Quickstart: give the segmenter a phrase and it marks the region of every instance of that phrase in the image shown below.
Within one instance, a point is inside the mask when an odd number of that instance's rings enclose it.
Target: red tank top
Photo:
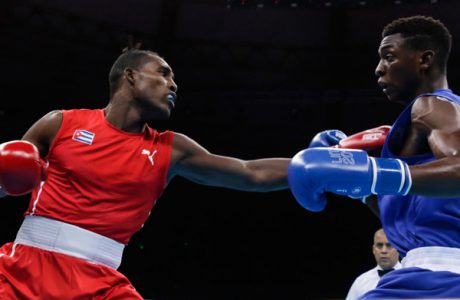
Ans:
[[[62,125],[55,138],[46,159],[49,163],[48,175],[46,181],[33,191],[29,207],[25,214],[43,216],[69,223],[105,236],[126,244],[134,233],[141,229],[155,203],[165,188],[174,132],[168,131],[160,133],[147,126],[143,133],[137,134],[124,132],[111,125],[105,118],[103,110],[92,110],[82,109],[63,111]]]

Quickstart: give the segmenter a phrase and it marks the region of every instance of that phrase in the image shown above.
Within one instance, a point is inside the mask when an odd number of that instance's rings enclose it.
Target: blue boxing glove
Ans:
[[[346,134],[339,130],[327,130],[320,132],[314,136],[310,143],[308,148],[327,147],[338,145],[341,140],[347,138]]]
[[[291,161],[288,170],[288,179],[290,188],[297,201],[305,208],[312,211],[322,211],[328,203],[324,193],[329,192],[354,198],[364,198],[372,194],[405,195],[409,192],[412,182],[408,165],[399,159],[379,158],[369,157],[365,151],[330,148],[314,148],[304,150],[295,155]]]

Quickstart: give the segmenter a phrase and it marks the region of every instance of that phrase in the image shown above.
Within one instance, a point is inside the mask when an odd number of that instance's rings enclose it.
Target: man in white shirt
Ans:
[[[399,262],[399,255],[396,249],[392,247],[388,241],[383,229],[378,229],[374,235],[374,242],[372,247],[374,256],[378,265],[370,270],[362,274],[356,278],[351,287],[345,300],[354,300],[358,299],[367,292],[375,288],[380,278],[392,270],[401,268],[401,264]]]

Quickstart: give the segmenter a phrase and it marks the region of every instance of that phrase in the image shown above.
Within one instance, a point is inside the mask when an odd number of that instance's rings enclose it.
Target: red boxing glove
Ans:
[[[26,141],[11,141],[0,145],[0,185],[6,194],[15,196],[25,194],[30,192],[40,184],[41,180],[44,180],[46,175],[46,167],[40,157],[37,147],[31,143]]]
[[[336,147],[338,148],[355,149],[359,149],[367,151],[372,151],[381,149],[383,146],[386,138],[391,127],[392,126],[384,125],[379,127],[363,131],[352,135],[346,138],[342,139]]]

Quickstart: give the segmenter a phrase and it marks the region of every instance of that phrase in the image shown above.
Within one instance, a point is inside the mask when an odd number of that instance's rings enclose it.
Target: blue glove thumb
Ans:
[[[347,137],[347,135],[341,131],[339,130],[334,129],[332,130],[327,130],[320,132],[314,136],[310,143],[308,148],[327,147],[329,147],[337,145],[343,139]]]

